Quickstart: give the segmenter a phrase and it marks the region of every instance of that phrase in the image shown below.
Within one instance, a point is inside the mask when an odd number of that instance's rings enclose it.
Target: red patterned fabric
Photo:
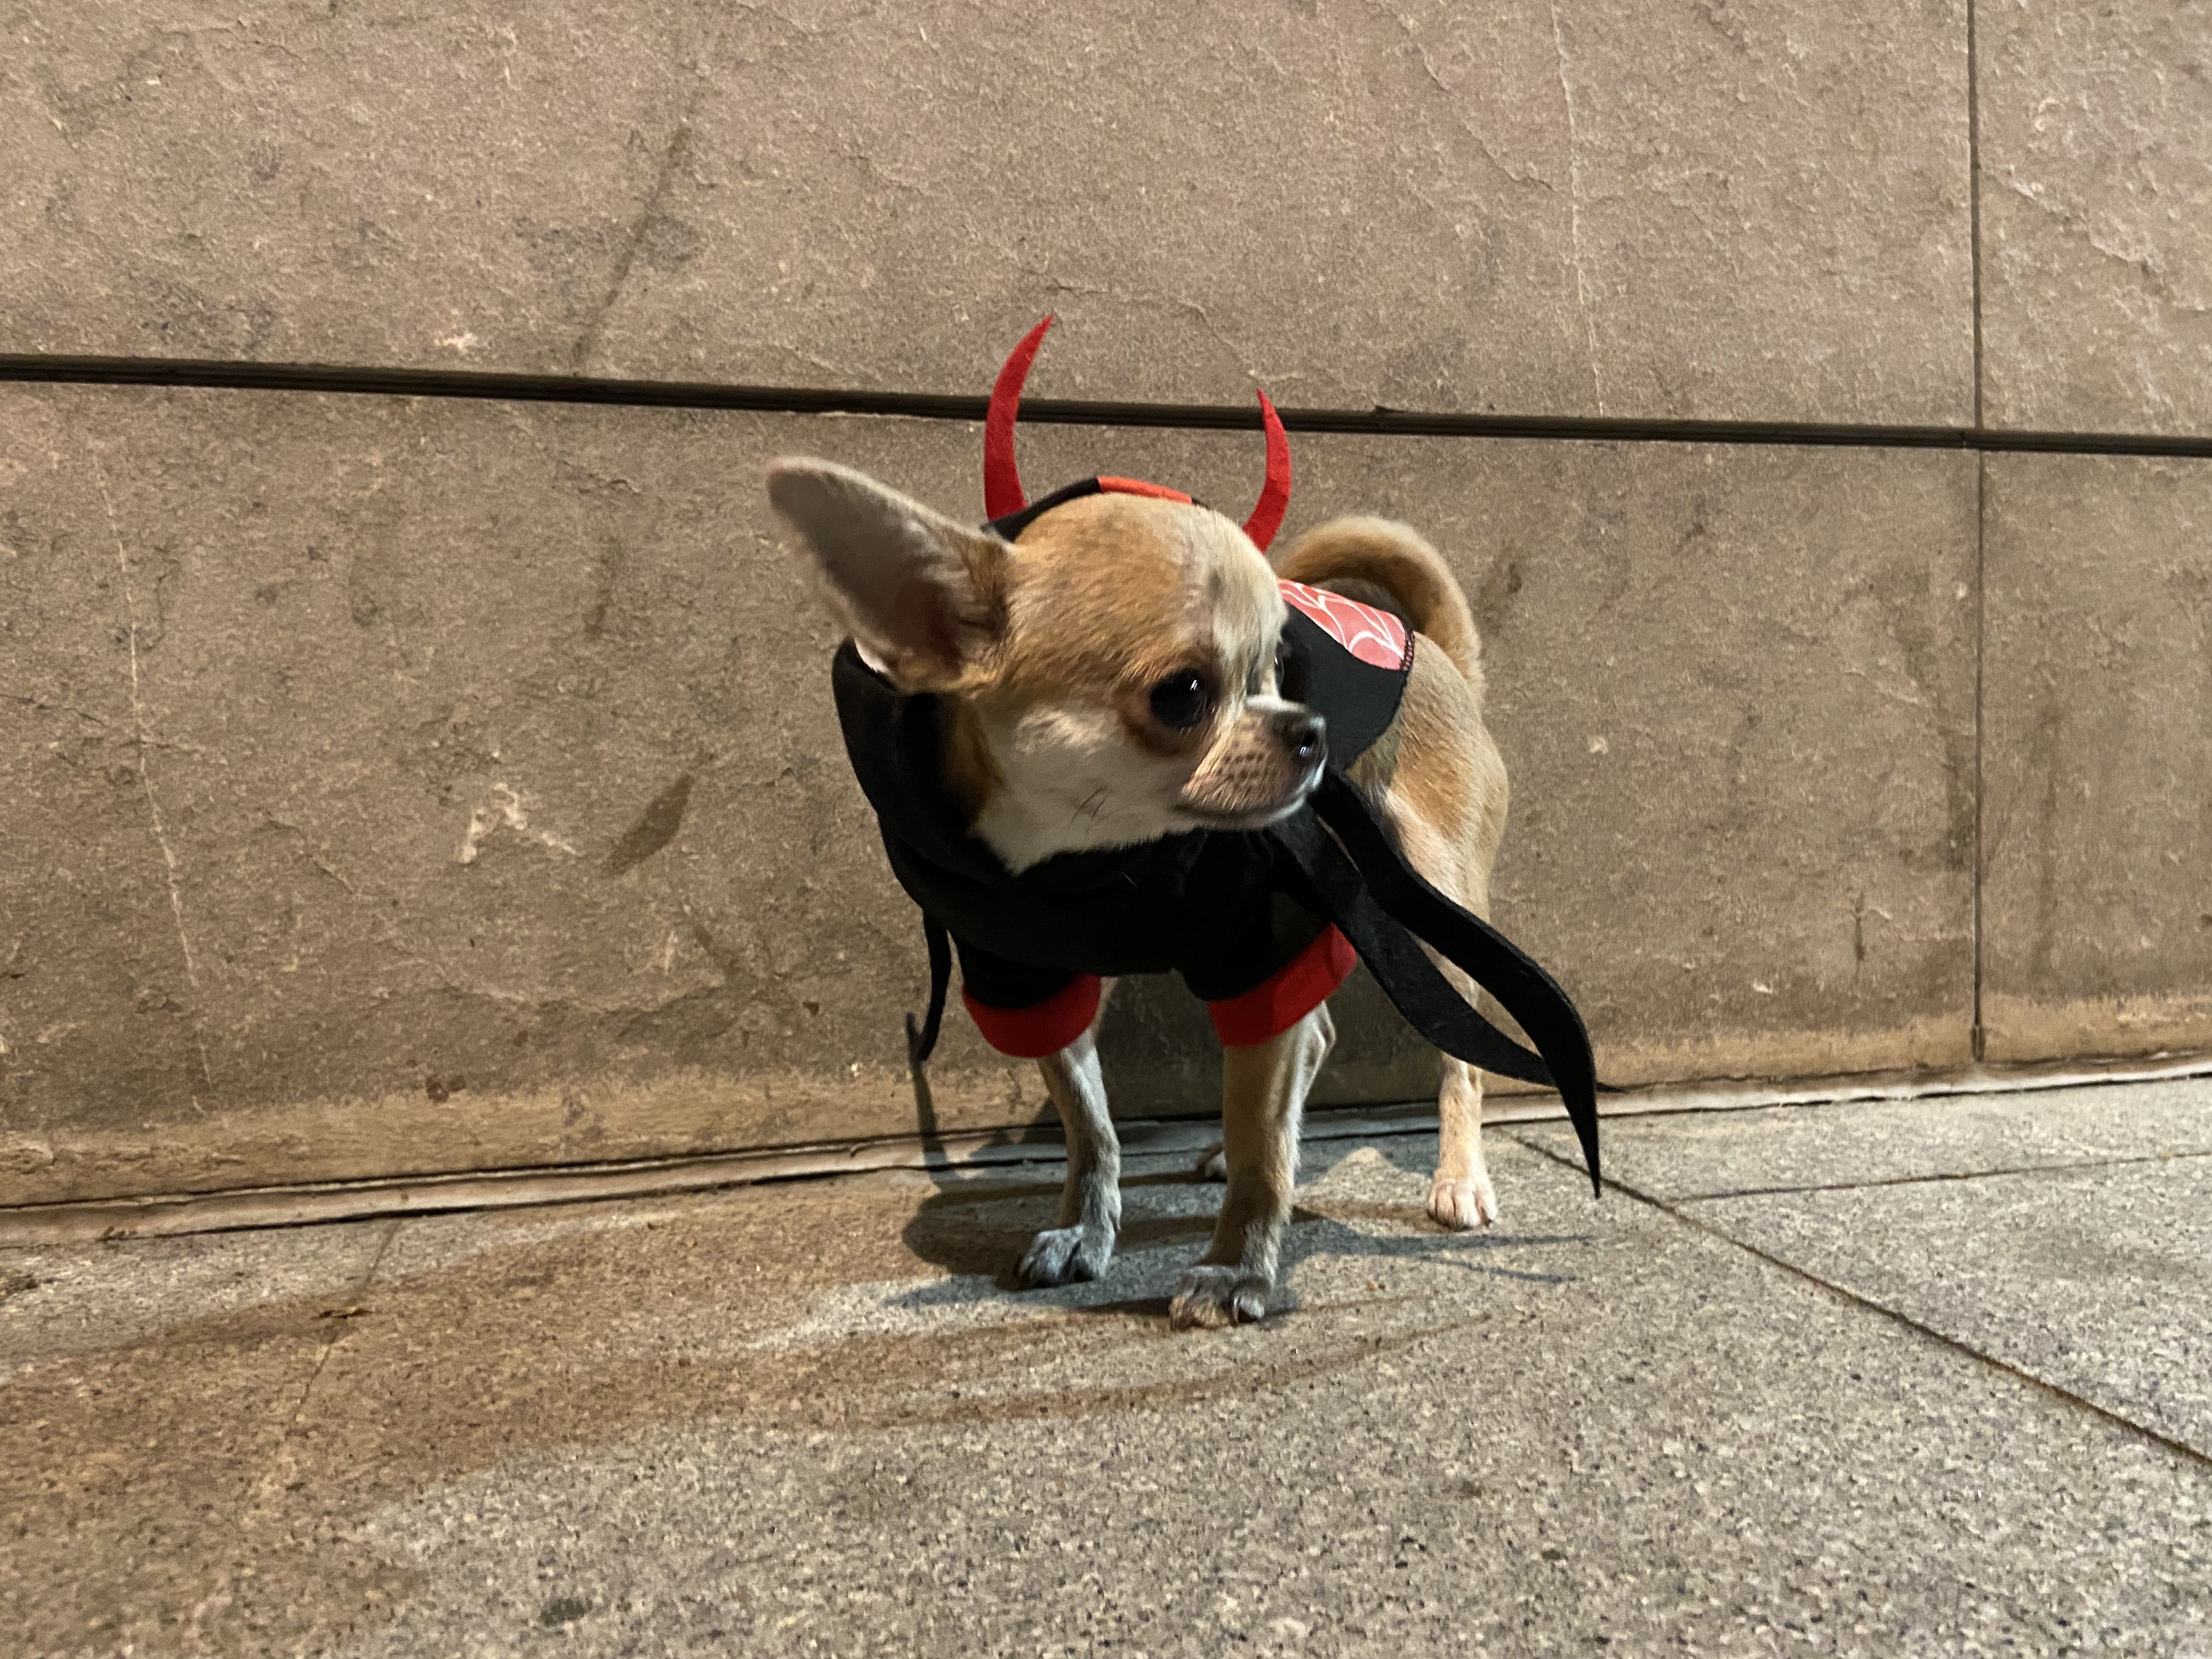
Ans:
[[[1288,1030],[1334,994],[1358,962],[1357,952],[1342,933],[1333,926],[1325,928],[1302,952],[1259,986],[1234,998],[1207,1004],[1218,1035],[1225,1047],[1255,1047]]]
[[[1395,616],[1327,591],[1286,580],[1279,584],[1285,601],[1297,607],[1358,659],[1382,668],[1397,668],[1404,663],[1409,646],[1407,626]]]

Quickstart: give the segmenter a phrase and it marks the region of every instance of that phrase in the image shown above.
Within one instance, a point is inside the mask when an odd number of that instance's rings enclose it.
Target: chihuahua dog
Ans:
[[[862,662],[898,693],[936,699],[935,779],[973,836],[1017,874],[1064,855],[1148,844],[1194,831],[1260,830],[1299,808],[1321,776],[1319,720],[1283,695],[1277,672],[1287,580],[1392,612],[1417,635],[1395,718],[1349,770],[1412,866],[1445,895],[1481,916],[1509,802],[1504,762],[1484,724],[1480,640],[1467,599],[1437,551],[1407,526],[1373,518],[1343,518],[1306,533],[1273,565],[1244,527],[1189,500],[1117,479],[1026,520],[1012,537],[969,528],[859,472],[821,459],[787,459],[771,465],[768,489]],[[1227,1188],[1209,1249],[1182,1278],[1170,1306],[1176,1328],[1219,1326],[1265,1316],[1292,1200],[1304,1102],[1334,1036],[1325,999],[1265,1040],[1224,1048],[1223,1144]],[[1094,1017],[1039,1062],[1066,1131],[1068,1160],[1060,1225],[1036,1235],[1018,1267],[1023,1283],[1045,1286],[1100,1275],[1120,1231],[1119,1149],[1101,1078]],[[1498,1212],[1480,1146],[1480,1075],[1447,1057],[1439,1097],[1442,1146],[1427,1208],[1447,1228],[1486,1226]],[[1449,981],[1471,1000],[1473,982],[1439,959]]]

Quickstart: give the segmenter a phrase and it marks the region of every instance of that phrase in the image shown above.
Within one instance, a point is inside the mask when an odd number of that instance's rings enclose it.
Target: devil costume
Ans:
[[[965,1004],[983,1036],[1002,1053],[1029,1058],[1056,1053],[1091,1024],[1104,977],[1174,970],[1206,1002],[1224,1045],[1257,1045],[1288,1029],[1328,998],[1363,959],[1395,1006],[1435,1046],[1480,1068],[1558,1088],[1574,1122],[1595,1186],[1598,1170],[1594,1070],[1586,1031],[1570,999],[1537,963],[1411,869],[1346,772],[1393,722],[1410,672],[1417,639],[1400,618],[1329,592],[1285,581],[1281,695],[1324,717],[1328,749],[1322,782],[1291,816],[1261,831],[1196,830],[1127,848],[1060,854],[1016,874],[969,828],[943,780],[939,699],[901,693],[846,643],[833,664],[833,686],[848,756],[878,822],[894,874],[923,911],[933,977],[927,1016],[908,1046],[917,1065],[934,1048],[957,945]],[[1012,460],[1012,432],[1020,390],[1051,318],[1045,319],[1010,356],[994,389],[986,426],[986,527],[1011,542],[1035,519],[1077,497],[1104,491],[1191,499],[1160,486],[1109,476],[1083,481],[1028,505]],[[1288,442],[1270,400],[1260,394],[1268,459],[1267,485],[1245,531],[1260,548],[1267,547],[1288,505]],[[1536,1045],[1534,1054],[1486,1022],[1436,969],[1417,936],[1489,989]]]

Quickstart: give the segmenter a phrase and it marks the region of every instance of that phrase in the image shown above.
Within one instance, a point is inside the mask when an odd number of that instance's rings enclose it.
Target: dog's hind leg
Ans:
[[[1110,1260],[1118,1236],[1121,1216],[1119,1143],[1110,1116],[1096,1047],[1097,1020],[1073,1043],[1039,1061],[1046,1088],[1060,1115],[1066,1143],[1067,1165],[1059,1226],[1036,1234],[1016,1273],[1024,1286],[1042,1287],[1100,1278]]]
[[[1299,1135],[1306,1094],[1334,1040],[1333,1024],[1325,1003],[1267,1043],[1224,1050],[1224,1150],[1228,1184],[1211,1246],[1199,1265],[1185,1273],[1170,1305],[1170,1322],[1177,1328],[1220,1326],[1263,1318],[1277,1276],[1281,1236],[1290,1215],[1297,1167]]]
[[[1481,1073],[1462,1060],[1442,1055],[1443,1075],[1439,1094],[1439,1157],[1427,1200],[1428,1213],[1442,1225],[1458,1231],[1491,1224],[1498,1218],[1498,1206],[1487,1171],[1481,1143],[1483,1096]],[[1451,964],[1440,963],[1439,968],[1462,996],[1473,1002],[1476,991],[1473,981]]]
[[[1438,1158],[1425,1207],[1431,1217],[1444,1227],[1461,1231],[1492,1224],[1499,1211],[1481,1146],[1483,1085],[1479,1070],[1445,1054],[1439,1096]],[[1443,893],[1476,915],[1487,918],[1490,862],[1503,815],[1502,804],[1492,818],[1471,799],[1456,799],[1431,782],[1429,809],[1447,822],[1478,824],[1477,835],[1462,841],[1440,830],[1413,801],[1393,795],[1390,817],[1408,860]],[[1469,975],[1431,951],[1431,960],[1462,997],[1473,1004],[1478,990]],[[1481,774],[1470,766],[1462,787],[1477,781]],[[1498,769],[1498,788],[1503,793],[1502,767]]]

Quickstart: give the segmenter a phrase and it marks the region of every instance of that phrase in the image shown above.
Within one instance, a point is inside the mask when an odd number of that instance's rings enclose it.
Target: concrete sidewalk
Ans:
[[[0,1253],[0,1650],[9,1654],[921,1654],[2100,1653],[2212,1656],[2212,1082],[1616,1120],[1606,1199],[1591,1200],[1563,1124],[1494,1127],[1488,1144],[1505,1220],[1488,1235],[1444,1235],[1422,1214],[1432,1139],[1415,1133],[1310,1144],[1284,1310],[1257,1328],[1170,1336],[1164,1297],[1204,1237],[1219,1192],[1160,1158],[1133,1170],[1125,1251],[1103,1284],[1018,1295],[1002,1276],[1055,1205],[1048,1165],[934,1179],[909,1172],[656,1200]]]

